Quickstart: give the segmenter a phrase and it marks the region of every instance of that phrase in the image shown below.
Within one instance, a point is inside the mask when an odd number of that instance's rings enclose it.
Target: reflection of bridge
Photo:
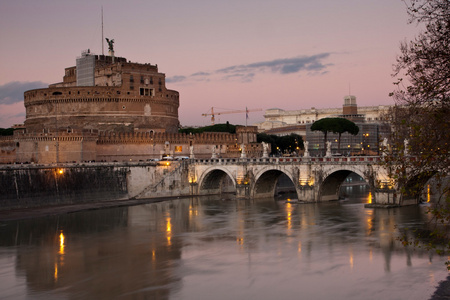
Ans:
[[[192,160],[189,165],[189,182],[191,182],[191,192],[195,194],[206,194],[219,193],[227,189],[225,184],[226,180],[231,181],[236,190],[237,196],[243,198],[273,197],[277,181],[280,175],[285,174],[292,182],[300,200],[309,201],[322,201],[337,200],[339,195],[339,188],[349,174],[353,172],[359,175],[369,184],[372,196],[380,203],[393,203],[395,195],[394,187],[390,185],[386,170],[380,164],[381,157],[362,157],[296,158],[289,158],[216,159],[200,160]]]
[[[164,177],[158,185],[148,184],[149,180],[145,179],[147,171],[131,171],[131,178],[142,181],[142,184],[132,186],[129,190],[130,196],[137,198],[153,197],[158,194],[176,196],[218,194],[224,192],[235,192],[238,198],[252,198],[273,197],[278,179],[283,173],[291,180],[300,200],[307,201],[329,201],[338,199],[340,186],[348,175],[353,172],[362,177],[369,185],[373,202],[380,203],[399,203],[401,197],[397,195],[398,188],[392,184],[379,156],[361,156],[359,157],[346,157],[302,158],[298,157],[280,158],[191,159],[183,162],[180,166],[175,164],[166,170]]]

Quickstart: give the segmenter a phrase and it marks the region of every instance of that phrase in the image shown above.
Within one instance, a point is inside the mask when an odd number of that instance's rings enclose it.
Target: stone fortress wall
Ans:
[[[27,91],[24,95],[24,99],[27,117],[25,123],[28,132],[42,132],[48,128],[113,130],[123,132],[143,131],[147,130],[177,132],[179,125],[178,117],[179,97],[178,92],[169,90],[158,92],[153,96],[139,95],[139,91],[128,91],[115,87],[100,87],[57,87]]]
[[[241,126],[236,134],[224,133],[209,133],[193,134],[158,132],[99,132],[95,130],[79,130],[52,132],[35,134],[23,133],[18,129],[13,137],[0,137],[0,163],[37,163],[41,164],[54,163],[77,163],[93,161],[117,162],[144,161],[150,159],[160,159],[165,155],[191,157],[191,148],[195,158],[211,158],[213,154],[223,158],[237,158],[241,156],[242,144],[245,144],[245,152],[247,157],[260,157],[263,151],[262,145],[256,142],[256,127],[251,126],[247,127]]]

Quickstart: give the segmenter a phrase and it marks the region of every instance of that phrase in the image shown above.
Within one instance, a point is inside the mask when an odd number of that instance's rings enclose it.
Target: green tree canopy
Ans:
[[[2,136],[13,135],[13,130],[14,132],[13,128],[0,128],[0,136]]]
[[[191,133],[193,134],[207,132],[221,132],[236,133],[236,125],[229,124],[229,122],[222,124],[217,124],[209,126],[195,128],[193,127],[188,127],[180,129],[179,128],[179,133]]]

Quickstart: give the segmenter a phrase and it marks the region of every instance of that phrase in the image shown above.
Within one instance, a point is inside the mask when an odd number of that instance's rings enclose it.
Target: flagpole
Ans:
[[[101,21],[102,25],[101,23],[102,27],[102,55],[104,55],[104,38],[103,33],[104,35],[103,24],[103,6],[101,6]]]

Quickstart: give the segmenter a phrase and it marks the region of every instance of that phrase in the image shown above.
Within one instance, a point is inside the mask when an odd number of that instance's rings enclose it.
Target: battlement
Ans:
[[[136,143],[163,144],[166,142],[173,144],[232,144],[237,142],[237,134],[221,133],[216,132],[212,133],[189,134],[183,133],[153,132],[118,133],[114,132],[101,132],[98,137],[97,144],[113,144]]]

